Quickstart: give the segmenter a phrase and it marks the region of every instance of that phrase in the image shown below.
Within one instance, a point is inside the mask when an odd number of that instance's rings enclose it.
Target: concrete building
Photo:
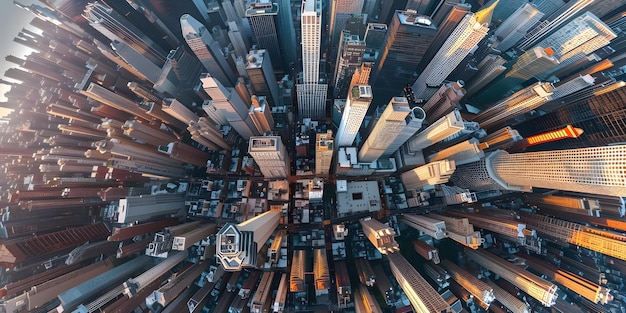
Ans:
[[[422,150],[436,143],[465,129],[465,124],[458,110],[454,110],[454,111],[441,118],[408,140],[396,153],[396,162],[399,169],[409,168],[426,163],[422,154]]]
[[[257,130],[258,134],[264,134],[273,130],[274,126],[274,121],[268,104],[264,97],[260,97],[252,96],[252,105],[249,111],[249,115]]]
[[[289,170],[287,151],[279,136],[265,136],[261,137],[251,137],[249,143],[248,153],[253,157],[265,178],[285,178],[289,175],[288,168]]]
[[[482,128],[487,129],[493,129],[510,119],[534,109],[552,99],[552,92],[554,88],[550,83],[537,83],[523,89],[504,99],[474,117],[473,120],[479,123]]]
[[[415,11],[398,11],[394,13],[392,21],[387,30],[384,41],[380,49],[378,61],[376,62],[372,71],[371,80],[375,95],[381,102],[401,93],[403,87],[413,81],[415,77],[415,71],[425,53],[435,36],[437,29],[428,16],[420,15],[416,14]]]
[[[394,97],[389,103],[362,146],[358,154],[360,162],[373,162],[385,154],[390,146],[406,126],[405,119],[411,112],[406,98],[402,97]]]
[[[329,130],[325,133],[320,133],[316,134],[315,157],[315,175],[328,175],[332,164],[332,160],[334,152],[334,139],[332,135],[332,131]]]
[[[248,220],[238,224],[227,223],[217,234],[216,239],[216,254],[218,259],[226,271],[239,271],[245,267],[257,268],[257,254],[279,224],[280,215],[280,211],[267,211]]]
[[[362,63],[365,50],[365,41],[361,40],[358,35],[353,35],[348,31],[341,31],[341,39],[339,44],[335,66],[334,83],[335,88],[334,93],[335,98],[344,98],[347,94],[349,90],[351,80],[355,71]]]
[[[339,216],[343,216],[365,212],[375,212],[381,209],[381,200],[377,182],[373,181],[364,181],[362,182],[349,182],[341,184],[337,184],[337,213]]]
[[[467,13],[454,30],[419,76],[413,85],[413,91],[416,98],[428,99],[433,94],[446,78],[461,62],[478,43],[486,36],[493,11],[498,2],[497,0],[489,6],[475,13]]]
[[[265,96],[270,106],[277,106],[281,105],[277,81],[272,67],[272,63],[269,57],[268,51],[262,49],[260,50],[250,50],[247,56],[247,61],[245,69],[247,76],[250,80],[250,84],[254,92],[258,96]]]
[[[622,145],[564,150],[509,154],[500,150],[489,154],[485,159],[458,167],[455,173],[450,180],[458,186],[472,190],[519,190],[528,191],[533,187],[618,196],[626,195],[626,183],[619,171],[626,163],[619,155],[626,150],[626,146]]]
[[[524,37],[530,28],[536,25],[541,20],[545,13],[541,11],[533,4],[527,3],[518,8],[515,12],[503,21],[494,32],[494,35],[498,37],[499,41],[497,48],[502,51],[508,50]]]
[[[302,56],[302,72],[298,78],[298,82],[296,85],[296,91],[298,99],[298,111],[301,118],[305,118],[320,119],[326,117],[326,100],[328,84],[324,75],[320,75],[320,54],[321,34],[322,6],[320,0],[310,0],[303,3],[301,22]]]
[[[336,139],[336,147],[346,147],[352,145],[357,135],[366,114],[368,110],[373,97],[370,85],[366,85],[364,86],[355,86],[351,89],[342,112],[341,121],[338,128]]]
[[[396,234],[393,229],[385,225],[377,220],[369,218],[361,219],[359,221],[365,235],[376,248],[383,254],[393,254],[399,251],[399,246],[395,239]]]
[[[216,122],[225,125],[230,125],[241,136],[246,139],[259,134],[255,125],[248,114],[249,110],[245,102],[232,87],[226,87],[217,79],[209,74],[205,74],[200,77],[203,90],[210,96],[212,100],[208,100],[203,106],[204,111]]]
[[[208,72],[225,86],[234,86],[236,81],[235,74],[228,64],[221,47],[209,32],[207,28],[192,16],[185,14],[180,19],[182,35],[190,48]]]
[[[278,3],[266,2],[252,3],[246,11],[246,16],[251,27],[254,38],[255,36],[258,48],[267,50],[270,59],[271,59],[274,70],[282,72],[283,68],[282,64],[283,60],[278,38],[277,26],[278,24]]]
[[[341,39],[340,35],[345,28],[346,24],[348,20],[352,14],[357,14],[361,13],[363,8],[364,0],[331,0],[330,17],[330,22],[329,27],[331,42],[331,47],[336,46]]]
[[[403,173],[401,176],[402,181],[407,188],[411,190],[417,190],[429,185],[443,184],[448,182],[449,177],[453,174],[456,167],[454,161],[443,160],[441,161],[434,161]]]

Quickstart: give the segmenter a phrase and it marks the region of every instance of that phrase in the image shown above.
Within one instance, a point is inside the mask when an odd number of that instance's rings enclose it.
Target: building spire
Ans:
[[[494,10],[500,0],[495,0],[489,5],[475,13],[475,17],[476,21],[480,23],[481,25],[485,24],[489,25],[491,21]]]

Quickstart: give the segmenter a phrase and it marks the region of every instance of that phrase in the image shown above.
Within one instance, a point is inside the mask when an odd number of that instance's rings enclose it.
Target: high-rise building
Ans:
[[[285,178],[289,175],[288,168],[289,170],[287,150],[280,137],[278,136],[263,136],[261,137],[251,137],[249,141],[248,153],[251,155],[259,167],[265,178]]]
[[[297,45],[291,8],[291,0],[277,0],[278,8],[278,28],[280,45],[282,49],[284,60],[284,69],[290,73],[292,72],[292,68],[295,64],[298,58],[297,53]]]
[[[357,135],[373,97],[370,85],[364,86],[353,86],[346,101],[346,104],[343,109],[341,120],[337,131],[336,142],[336,147],[343,147],[352,145]]]
[[[486,158],[476,162],[457,167],[455,173],[450,179],[455,185],[473,190],[529,190],[533,187],[608,195],[617,196],[624,196],[626,192],[626,183],[621,172],[626,165],[626,161],[621,155],[626,152],[626,145],[609,146],[564,150],[557,150],[510,154],[500,150],[489,154]]]
[[[477,161],[483,157],[484,157],[484,153],[482,149],[478,139],[473,138],[464,141],[447,148],[434,153],[428,156],[427,159],[431,162],[442,160],[451,160],[455,162],[455,165],[461,165]]]
[[[582,12],[594,1],[592,0],[581,0],[577,1],[571,1],[565,4],[559,1],[558,0],[557,9],[551,13],[547,13],[550,11],[545,11],[541,4],[539,6],[540,11],[546,14],[544,21],[537,25],[525,35],[523,40],[517,44],[517,47],[522,50],[526,50],[536,45],[541,40],[555,31],[563,24],[566,23]],[[543,1],[544,4],[549,1]]]
[[[396,154],[396,162],[398,162],[398,168],[402,168],[406,166],[414,166],[424,164],[424,159],[422,154],[422,150],[451,136],[465,129],[464,122],[459,111],[455,109],[454,111],[439,119],[410,139],[400,148]]]
[[[302,118],[307,118],[320,119],[326,116],[326,108],[327,82],[324,74],[320,75],[320,53],[321,35],[322,5],[320,0],[310,0],[303,3],[302,7],[301,28],[302,52],[302,72],[298,80],[296,87],[298,102],[298,112]]]
[[[538,107],[552,99],[552,94],[554,87],[549,83],[537,83],[515,93],[509,97],[505,98],[494,105],[478,114],[473,120],[480,123],[481,127],[485,129],[492,129],[500,125],[508,120],[525,113]]]
[[[233,88],[223,86],[218,79],[213,77],[208,74],[204,74],[200,78],[204,92],[210,96],[211,100],[206,101],[203,105],[203,109],[208,115],[211,111],[210,117],[218,123],[232,126],[235,131],[244,138],[248,139],[252,136],[258,135],[256,127],[250,118],[249,114],[249,109],[245,102]]]
[[[425,116],[424,110],[421,108],[416,106],[410,110],[409,114],[405,117],[404,122],[404,126],[396,137],[391,142],[388,147],[386,151],[382,156],[384,157],[388,157],[392,155],[406,142],[421,129]]]
[[[275,71],[282,71],[282,63],[283,59],[279,43],[277,27],[278,23],[278,7],[277,3],[269,2],[253,3],[246,11],[246,15],[257,43],[258,48],[267,50],[272,65]]]
[[[190,48],[208,72],[225,86],[234,86],[236,81],[235,74],[227,62],[222,49],[209,32],[208,29],[197,20],[188,14],[181,16],[180,20],[183,37]]]
[[[437,89],[446,78],[461,62],[478,43],[486,36],[493,11],[499,1],[495,1],[489,6],[475,13],[467,13],[454,30],[419,76],[413,85],[413,91],[416,98],[429,98]]]
[[[580,128],[584,131],[578,138],[568,139],[550,143],[550,145],[540,145],[535,148],[540,150],[552,148],[566,149],[607,145],[626,141],[626,128],[623,123],[626,110],[626,87],[622,87],[596,92],[593,96],[569,103],[565,106],[554,111],[519,124],[516,128],[525,137],[551,130],[561,129],[569,125]]]
[[[247,56],[246,72],[253,90],[256,95],[261,96],[265,96],[271,106],[277,106],[281,105],[276,77],[272,68],[271,60],[266,50],[251,50]]]
[[[341,39],[339,45],[335,67],[334,84],[335,88],[334,92],[335,98],[345,98],[348,92],[351,79],[355,71],[362,63],[366,46],[364,41],[360,40],[358,35],[353,35],[349,32],[345,30],[341,32]]]
[[[257,255],[265,243],[278,225],[280,217],[280,211],[271,210],[263,213],[238,224],[228,223],[217,233],[216,240],[216,254],[221,264],[226,271],[239,271],[245,267],[257,267]]]
[[[252,104],[250,107],[249,114],[259,134],[263,134],[267,132],[272,131],[274,127],[274,122],[273,118],[271,114],[271,110],[265,98],[266,97],[262,97],[252,96],[251,99]]]
[[[454,161],[446,160],[431,162],[408,171],[402,174],[401,177],[403,184],[410,190],[417,190],[429,185],[442,184],[447,183],[449,178],[454,172],[456,168]]]
[[[585,57],[596,50],[608,45],[612,39],[616,38],[617,36],[610,27],[593,14],[589,12],[585,12],[557,30],[552,34],[536,44],[537,46],[544,47],[552,47],[561,64],[548,70],[544,75],[546,77],[548,73],[552,73],[565,66]]]
[[[245,57],[248,52],[250,48],[250,44],[248,39],[246,35],[240,30],[240,27],[237,22],[233,21],[228,21],[228,36],[233,46],[234,52],[237,57]]]
[[[516,11],[500,24],[494,33],[494,35],[498,37],[499,41],[497,48],[502,51],[506,51],[515,45],[518,41],[522,39],[528,30],[539,22],[544,15],[544,13],[537,9],[535,5],[527,3],[518,8]]]
[[[315,155],[315,175],[328,175],[332,164],[332,160],[334,152],[334,139],[332,135],[332,131],[330,129],[325,133],[320,133],[316,134]]]
[[[471,9],[471,5],[466,3],[460,3],[460,1],[454,0],[444,0],[439,8],[432,17],[432,20],[437,29],[435,37],[423,57],[422,60],[417,69],[419,73],[425,68],[448,38],[460,22]]]
[[[395,239],[396,234],[393,229],[385,225],[377,220],[369,218],[359,220],[365,235],[376,248],[383,254],[391,254],[395,252],[399,251],[399,246]]]
[[[335,47],[340,40],[341,40],[340,36],[342,31],[345,29],[346,23],[352,14],[358,14],[362,12],[364,0],[331,0],[330,17],[330,23],[329,27],[331,39],[331,47]]]
[[[406,126],[405,119],[411,112],[407,99],[403,97],[393,97],[390,101],[380,117],[374,126],[371,132],[360,149],[358,156],[361,162],[373,162],[386,153],[389,147],[396,138]]]
[[[383,44],[380,48],[379,57],[372,70],[371,80],[375,96],[379,99],[387,99],[393,96],[400,94],[403,87],[415,78],[415,71],[430,44],[434,38],[437,29],[428,16],[417,15],[412,11],[396,11],[388,28]]]
[[[476,72],[475,76],[467,81],[466,96],[469,97],[474,94],[493,81],[502,73],[508,69],[504,65],[507,61],[500,56],[492,54],[488,54],[477,66],[478,71]]]
[[[519,89],[521,84],[554,67],[559,64],[558,58],[554,54],[554,50],[550,47],[545,48],[539,46],[527,51],[521,55],[505,75],[491,84],[477,95],[474,99],[475,103],[488,104],[498,100],[513,90]]]
[[[382,47],[386,34],[388,28],[386,24],[376,23],[368,23],[365,33],[364,40],[366,44],[367,49],[372,49],[377,50]]]
[[[459,101],[463,98],[466,93],[463,80],[444,84],[422,107],[426,114],[426,120],[431,123],[450,113],[456,109]]]
[[[86,6],[83,16],[88,20],[90,25],[112,41],[117,41],[126,43],[133,49],[148,59],[159,67],[163,65],[168,52],[156,43],[142,31],[134,25],[128,19],[117,12],[110,7],[100,2],[93,2]]]

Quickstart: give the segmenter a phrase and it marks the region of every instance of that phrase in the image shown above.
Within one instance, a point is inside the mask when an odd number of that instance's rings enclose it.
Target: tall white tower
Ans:
[[[511,190],[529,190],[533,187],[616,196],[621,197],[626,196],[626,177],[623,172],[626,167],[626,145],[609,146],[575,149],[510,154],[500,150],[492,153],[483,160],[458,167],[451,179],[456,185],[473,190],[506,189]]]
[[[317,119],[323,118],[325,114],[327,87],[327,82],[325,77],[321,78],[319,69],[320,63],[321,23],[322,19],[322,9],[320,0],[303,1],[302,7],[301,26],[302,52],[302,72],[298,80],[296,87],[298,102],[298,107],[301,118],[307,117]]]
[[[368,163],[376,160],[383,155],[401,132],[406,125],[405,119],[411,112],[407,99],[403,97],[393,97],[389,103],[361,148],[358,155],[359,161]]]
[[[413,85],[413,91],[416,98],[429,98],[438,88],[446,78],[460,63],[468,54],[487,34],[493,11],[499,1],[496,1],[489,6],[475,13],[469,13],[462,19],[449,37],[420,75]]]
[[[341,121],[338,128],[336,139],[336,146],[339,147],[351,146],[353,143],[359,130],[373,97],[371,87],[368,85],[364,86],[354,86],[350,91],[346,100],[346,104],[343,111]]]

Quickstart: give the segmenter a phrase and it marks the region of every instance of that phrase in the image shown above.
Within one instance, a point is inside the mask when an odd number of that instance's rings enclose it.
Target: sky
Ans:
[[[31,52],[29,49],[21,45],[14,42],[13,39],[19,32],[24,27],[34,30],[34,28],[28,24],[35,17],[32,13],[20,8],[13,4],[13,0],[0,0],[0,77],[4,77],[4,72],[8,69],[16,65],[6,61],[5,56],[10,55],[14,55],[19,57],[23,57]],[[0,84],[0,102],[5,101],[4,93],[9,90],[9,86]],[[23,4],[40,4],[35,0],[17,0]],[[8,112],[0,107],[0,117],[6,115]]]

